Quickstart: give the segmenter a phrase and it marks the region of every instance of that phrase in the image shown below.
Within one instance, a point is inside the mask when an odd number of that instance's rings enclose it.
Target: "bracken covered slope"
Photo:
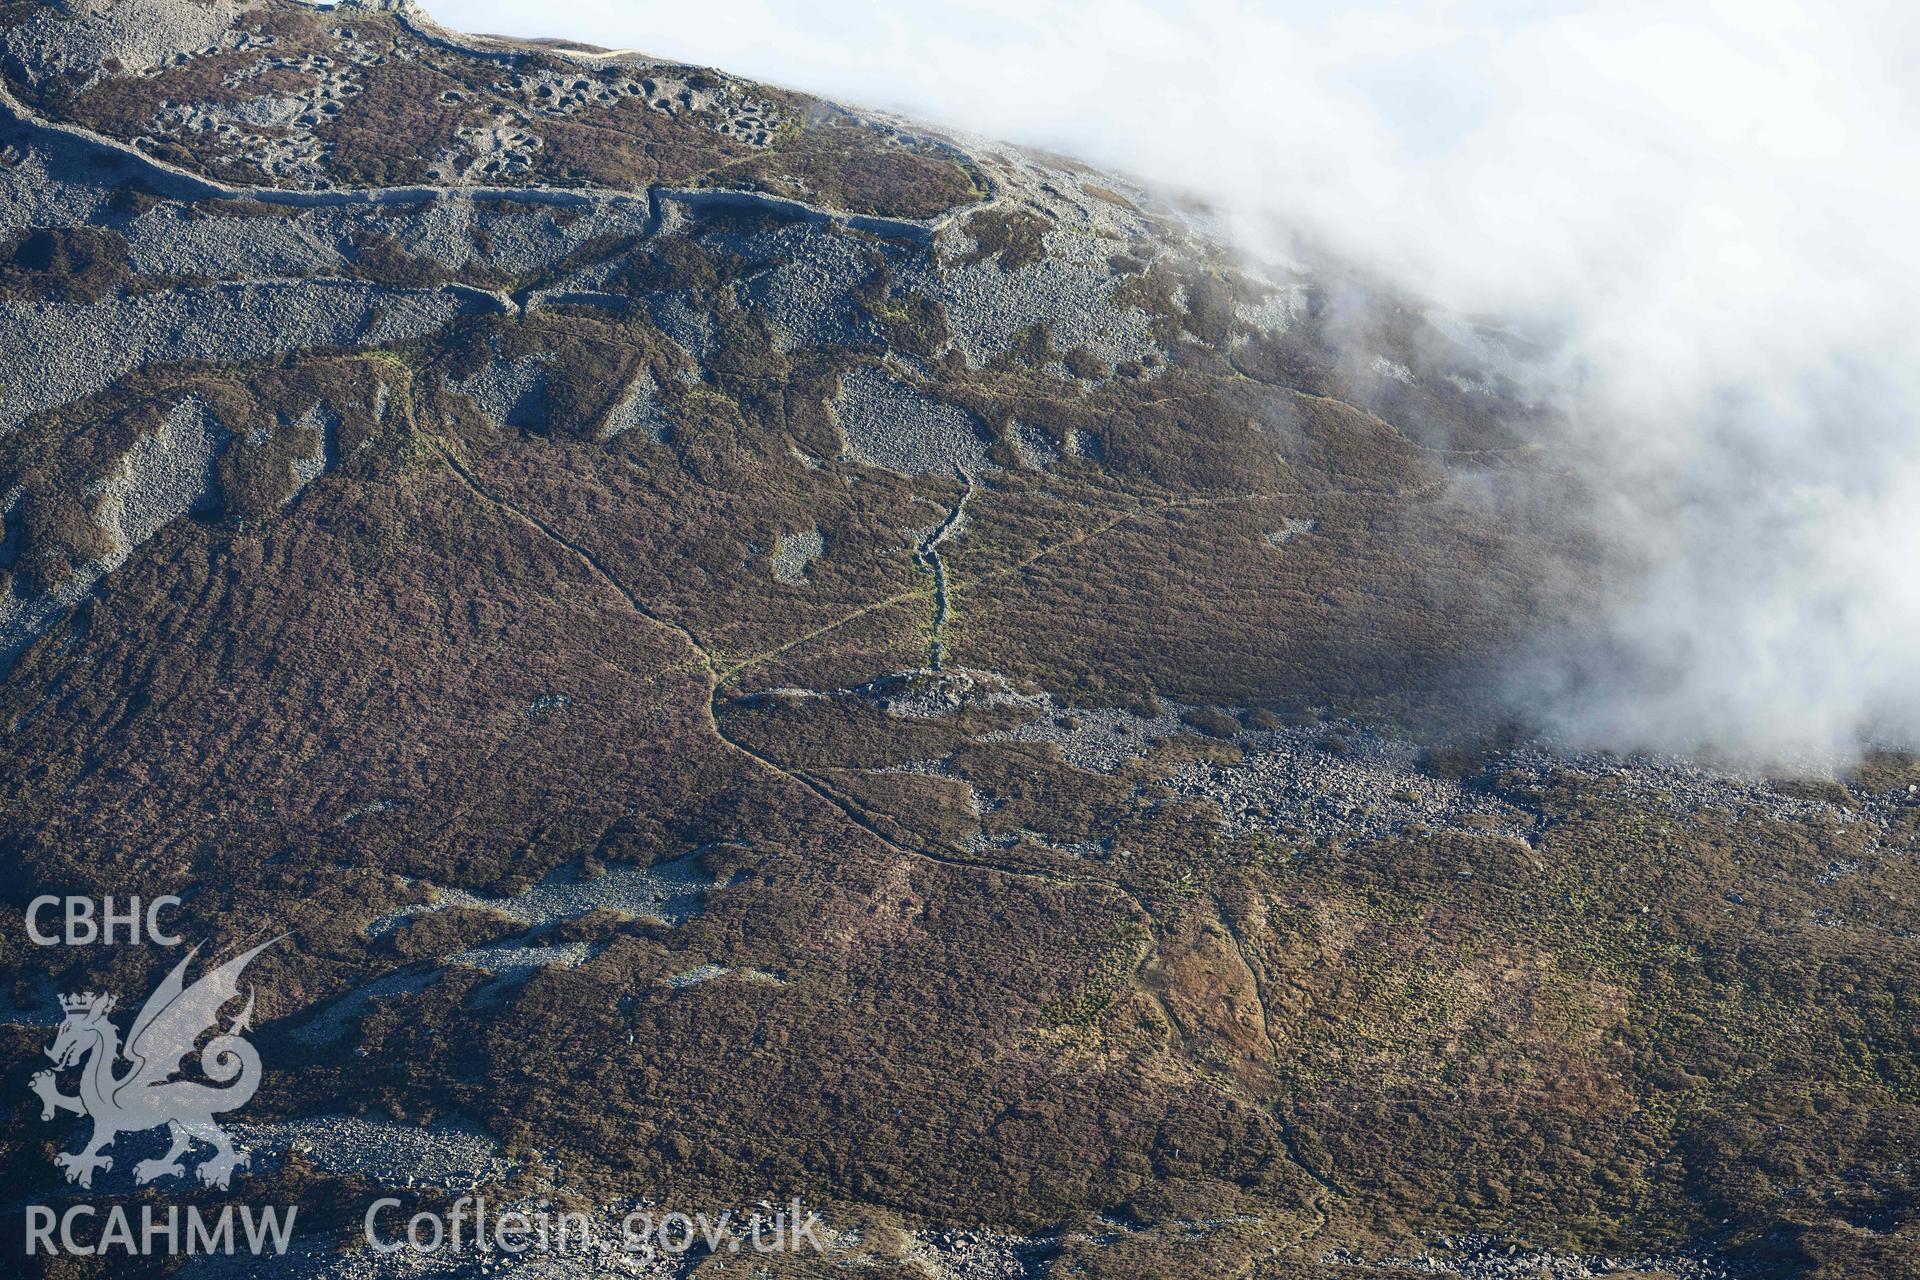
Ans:
[[[77,0],[0,4],[0,852],[13,911],[42,893],[184,894],[182,931],[215,951],[289,931],[255,966],[266,1086],[248,1110],[248,1198],[299,1197],[303,1275],[388,1275],[381,1260],[335,1250],[379,1187],[431,1204],[472,1185],[602,1209],[641,1194],[693,1208],[806,1195],[840,1232],[832,1257],[769,1261],[780,1275],[966,1276],[1809,1275],[1911,1275],[1916,1264],[1915,765],[1893,756],[1811,783],[1547,751],[1478,712],[1474,693],[1549,603],[1533,583],[1584,554],[1498,512],[1563,484],[1504,374],[1523,356],[1497,335],[1404,306],[1337,265],[1245,264],[1214,246],[1195,216],[1075,164],[858,113],[700,68],[449,35],[405,5]],[[10,1063],[38,1056],[60,990],[150,988],[172,953],[45,951],[0,934]],[[69,1133],[24,1107],[0,1121],[12,1201],[73,1195],[47,1160]],[[133,1196],[126,1158],[91,1193]]]

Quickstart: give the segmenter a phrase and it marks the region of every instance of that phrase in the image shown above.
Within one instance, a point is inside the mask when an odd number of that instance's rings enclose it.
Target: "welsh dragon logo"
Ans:
[[[218,1027],[220,1012],[240,994],[239,980],[247,964],[277,938],[235,957],[186,987],[182,975],[200,948],[191,949],[147,1000],[134,1021],[124,1048],[110,1016],[115,997],[90,993],[60,997],[64,1018],[47,1053],[57,1069],[35,1073],[29,1085],[42,1100],[42,1120],[51,1120],[62,1110],[93,1119],[93,1132],[81,1150],[54,1156],[69,1181],[90,1188],[95,1170],[112,1170],[112,1159],[103,1153],[119,1135],[167,1126],[172,1145],[162,1157],[140,1161],[133,1170],[137,1185],[186,1173],[180,1159],[197,1140],[215,1149],[196,1170],[202,1184],[227,1188],[232,1172],[250,1162],[212,1118],[247,1104],[262,1078],[258,1052],[241,1034],[249,1030],[254,1001],[251,989],[239,1014],[200,1051],[200,1068],[211,1084],[175,1077],[203,1034]],[[79,1093],[71,1096],[59,1092],[56,1072],[80,1066]]]

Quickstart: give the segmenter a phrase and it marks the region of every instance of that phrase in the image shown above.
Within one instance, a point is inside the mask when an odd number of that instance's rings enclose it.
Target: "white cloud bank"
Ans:
[[[985,0],[877,5],[739,0],[713,6],[607,0],[429,0],[437,19],[459,29],[568,37],[675,57],[1071,154],[1204,195],[1226,207],[1250,242],[1275,225],[1291,227],[1450,308],[1549,324],[1567,337],[1558,390],[1573,426],[1598,457],[1598,520],[1647,568],[1582,636],[1546,639],[1515,687],[1534,712],[1570,738],[1622,747],[1723,748],[1765,755],[1843,750],[1860,738],[1920,743],[1920,245],[1920,105],[1909,70],[1920,53],[1920,22],[1906,4],[1501,2],[1262,4],[1217,0]]]

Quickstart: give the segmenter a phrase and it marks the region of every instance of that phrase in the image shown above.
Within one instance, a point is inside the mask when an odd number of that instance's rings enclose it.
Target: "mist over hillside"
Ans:
[[[1920,371],[1909,314],[1920,271],[1906,227],[1920,194],[1920,106],[1908,75],[1916,28],[1896,5],[1464,3],[1424,11],[1394,4],[1082,3],[1043,6],[968,0],[939,6],[730,5],[723,20],[699,8],[572,5],[559,20],[573,37],[735,67],[764,78],[1074,155],[1213,204],[1231,238],[1256,259],[1320,251],[1369,270],[1406,296],[1543,341],[1507,369],[1524,395],[1553,406],[1565,436],[1550,446],[1587,479],[1588,506],[1556,512],[1611,547],[1614,572],[1567,586],[1576,623],[1539,634],[1500,695],[1519,713],[1578,745],[1703,750],[1767,759],[1851,755],[1865,740],[1910,745],[1920,733],[1920,674],[1904,640],[1919,624]],[[440,0],[435,14],[462,29],[549,34],[556,15],[520,0]]]
[[[407,0],[0,0],[0,910],[0,1025],[19,1105],[0,1114],[0,1271],[56,1280],[162,1274],[819,1280],[1365,1280],[1382,1276],[1845,1280],[1920,1272],[1920,757],[1861,743],[1909,738],[1910,377],[1899,322],[1910,267],[1893,235],[1907,177],[1898,23],[1792,26],[1788,10],[1308,11],[1260,6],[775,10],[440,14],[541,39],[464,35]],[[121,1248],[111,1215],[270,1206],[288,1229],[234,1259],[187,1258],[193,1233]],[[582,1220],[519,1257],[477,1246],[479,1204]],[[823,1225],[773,1258],[741,1241],[770,1211]],[[625,1233],[653,1213],[665,1252]]]

